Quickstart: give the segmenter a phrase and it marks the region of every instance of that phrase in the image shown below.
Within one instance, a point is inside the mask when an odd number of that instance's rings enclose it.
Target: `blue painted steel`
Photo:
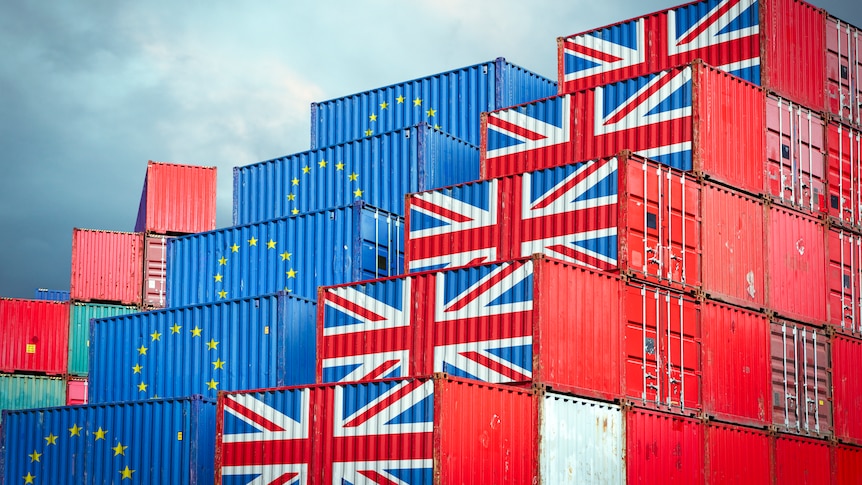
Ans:
[[[316,305],[312,300],[300,298],[282,292],[255,298],[239,299],[204,305],[172,308],[92,320],[90,354],[89,403],[97,403],[158,397],[176,397],[197,394],[216,399],[218,390],[248,389],[313,383],[315,379]]]
[[[466,143],[440,131],[423,122],[416,126],[321,149],[303,152],[267,161],[234,168],[233,211],[233,225],[240,225],[350,204],[358,199],[398,215],[403,215],[405,194],[479,179],[479,147]]]
[[[11,485],[24,483],[43,484],[73,483],[82,485],[115,483],[196,485],[214,483],[216,408],[215,402],[196,396],[181,399],[121,402],[98,405],[69,406],[12,411],[4,411],[2,442],[3,452],[0,456],[0,482]]]
[[[299,296],[316,300],[318,286],[336,284],[403,273],[403,218],[360,202],[351,205],[262,222],[173,238],[168,241],[167,275],[166,280],[168,306],[184,306],[266,294],[284,290]]]
[[[53,290],[40,288],[35,291],[34,299],[39,300],[61,301],[62,302],[70,300],[70,290]]]
[[[480,113],[491,111],[555,95],[558,91],[556,82],[498,58],[496,60],[432,75],[425,77],[317,103],[311,104],[311,148],[316,149],[411,126],[424,121],[471,144],[480,145]]]

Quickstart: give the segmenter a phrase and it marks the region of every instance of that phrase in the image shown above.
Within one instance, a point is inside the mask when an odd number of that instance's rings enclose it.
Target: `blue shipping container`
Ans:
[[[479,179],[479,147],[466,143],[438,130],[423,122],[419,125],[317,150],[307,151],[276,159],[234,168],[233,209],[233,224],[240,225],[350,204],[358,199],[398,215],[404,215],[404,197],[410,193]]]
[[[2,449],[0,453],[0,482],[11,485],[23,483],[42,484],[74,483],[83,485],[116,483],[173,484],[182,485],[213,484],[214,478],[216,407],[213,401],[194,396],[188,398],[172,400],[150,400],[91,405],[57,407],[3,412]]]
[[[311,104],[311,148],[316,149],[411,126],[423,121],[471,144],[480,145],[480,114],[558,94],[557,82],[497,58],[496,60],[483,63],[317,103]]]
[[[62,302],[70,300],[70,290],[53,290],[40,288],[35,290],[35,294],[34,299],[39,300],[43,300],[58,301]]]
[[[314,383],[315,376],[316,304],[310,300],[281,293],[196,306],[178,307],[92,320],[90,353],[89,400],[94,403],[162,397],[176,397],[198,394],[215,399],[218,391]]]
[[[403,219],[359,201],[351,205],[262,222],[173,238],[168,243],[166,288],[169,307],[193,305],[286,291],[304,298],[317,299],[317,286],[336,284],[399,274],[403,273]]]

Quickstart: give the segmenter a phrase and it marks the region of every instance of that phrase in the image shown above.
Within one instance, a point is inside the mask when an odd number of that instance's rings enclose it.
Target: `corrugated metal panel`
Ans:
[[[89,371],[90,320],[96,318],[103,318],[129,314],[139,311],[136,307],[95,303],[82,303],[76,302],[71,305],[70,314],[68,361],[68,374],[85,377]]]
[[[509,63],[502,58],[494,60],[338,98],[311,104],[311,149],[326,147],[377,134],[408,127],[424,121],[473,145],[478,145],[480,140],[479,119],[481,113],[554,95],[558,92],[556,82]]]
[[[0,411],[57,406],[64,405],[66,389],[64,380],[60,377],[52,377],[22,374],[0,374]],[[2,455],[0,455],[0,462],[2,462]]]
[[[833,431],[831,347],[829,337],[823,331],[802,325],[779,320],[771,323],[770,345],[772,377],[772,422],[780,431],[793,433],[806,434],[818,437],[831,436]]]
[[[770,467],[770,439],[766,431],[715,422],[710,422],[705,429],[707,472],[707,482],[711,485],[758,485],[771,483],[772,473]]]
[[[767,307],[779,315],[806,322],[820,324],[827,319],[826,302],[826,257],[824,228],[822,222],[814,218],[778,205],[773,205],[765,210],[766,217],[765,226],[766,240],[765,253],[766,257]]]
[[[143,306],[149,308],[164,308],[166,305],[166,288],[167,260],[167,241],[169,237],[161,235],[147,234],[145,238],[144,275],[142,302]]]
[[[731,188],[709,182],[702,182],[701,220],[702,228],[702,255],[702,284],[704,293],[710,298],[759,310],[765,307],[766,289],[764,278],[764,210],[762,200],[744,194]]]
[[[625,481],[625,446],[623,417],[619,405],[577,398],[553,392],[539,393],[539,476],[542,484],[568,484],[623,485]]]
[[[823,106],[824,64],[824,12],[804,2],[796,0],[771,0],[744,2],[707,0],[687,4],[590,31],[558,38],[558,76],[561,93],[568,93],[665,69],[699,58],[742,78],[802,103],[819,109]],[[798,69],[798,65],[805,65],[807,69]]]
[[[79,405],[88,403],[88,381],[85,379],[76,378],[78,379],[70,379],[67,381],[66,392],[66,405]],[[39,407],[46,407],[44,406],[36,406]]]
[[[825,62],[826,74],[826,108],[829,112],[845,122],[862,125],[862,77],[862,33],[859,28],[828,14],[826,18],[825,34],[826,56]]]
[[[860,308],[860,298],[862,298],[862,236],[838,227],[829,227],[827,234],[827,243],[828,259],[827,278],[828,304],[829,314],[828,323],[846,332],[857,334],[862,331],[862,308]]]
[[[8,484],[27,482],[36,484],[51,483],[99,484],[118,483],[164,483],[192,485],[213,483],[214,444],[216,417],[216,403],[197,397],[174,400],[153,400],[37,409],[10,412],[5,416],[3,444],[5,460],[2,479]]]
[[[626,461],[627,481],[628,485],[645,484],[663,484],[674,483],[695,484],[704,483],[703,424],[697,420],[674,415],[633,408],[626,411]]]
[[[641,77],[484,114],[482,118],[481,175],[486,179],[557,166],[572,162],[612,156],[624,148],[680,170],[695,170],[707,176],[754,193],[760,192],[763,186],[764,128],[764,92],[755,86],[698,62]]]
[[[836,335],[832,342],[832,350],[834,415],[835,435],[839,440],[862,445],[862,400],[862,381],[859,377],[859,366],[862,361],[862,340]]]
[[[839,445],[834,448],[835,460],[835,465],[836,485],[862,485],[862,447]]]
[[[39,300],[67,301],[70,299],[70,292],[67,290],[53,290],[40,288],[35,291],[34,299]]]
[[[234,168],[233,222],[238,225],[256,222],[350,204],[358,199],[398,215],[404,215],[404,198],[406,194],[478,179],[479,171],[478,147],[461,141],[433,128],[424,122],[417,126],[373,136],[356,141],[290,155],[272,160]]]
[[[196,306],[178,307],[93,320],[91,334],[89,388],[90,402],[94,403],[159,397],[174,397],[195,394],[214,397],[219,389],[248,389],[286,385],[309,384],[314,382],[314,327],[316,308],[313,301],[281,293]]]
[[[774,484],[830,485],[832,481],[831,464],[831,452],[829,442],[824,440],[815,440],[786,435],[779,435],[774,440]]]
[[[848,227],[858,227],[862,222],[862,184],[859,179],[862,175],[862,135],[859,131],[831,120],[826,127],[826,132],[829,202],[828,213],[832,221]]]
[[[168,242],[167,294],[169,306],[183,306],[258,295],[285,290],[301,297],[316,299],[318,286],[399,274],[404,271],[402,218],[358,202],[352,205],[247,225],[230,227],[209,232],[176,237]]]
[[[826,211],[826,149],[825,138],[826,124],[820,113],[770,94],[766,100],[766,175],[767,179],[764,189],[777,202],[808,212],[818,214]]]
[[[704,411],[707,415],[736,423],[763,426],[772,423],[770,408],[771,404],[769,337],[769,322],[764,314],[706,300],[702,304],[703,358],[703,399]]]
[[[134,232],[149,232],[161,234],[174,234],[204,232],[215,229],[216,219],[216,194],[217,168],[149,161]]]
[[[69,302],[0,298],[0,372],[38,372],[53,375],[65,375],[67,364],[67,351],[69,339]]]
[[[660,287],[631,282],[625,288],[625,371],[626,396],[640,405],[666,410],[689,412],[701,409],[701,324],[700,305],[688,296]]]
[[[142,290],[144,246],[144,234],[73,228],[70,296],[75,301],[116,303],[134,305],[140,304]]]

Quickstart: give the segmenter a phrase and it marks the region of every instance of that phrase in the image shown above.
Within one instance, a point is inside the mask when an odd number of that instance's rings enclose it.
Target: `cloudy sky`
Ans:
[[[231,225],[231,168],[310,149],[309,104],[503,57],[510,62],[550,78],[556,77],[556,38],[676,5],[672,0],[532,0],[446,0],[407,2],[394,0],[289,2],[202,2],[100,2],[0,2],[0,45],[4,54],[0,74],[0,297],[32,298],[35,288],[69,289],[72,228],[133,231],[147,160],[218,167],[218,228]],[[855,25],[862,25],[862,12],[855,0],[817,0],[812,3]]]

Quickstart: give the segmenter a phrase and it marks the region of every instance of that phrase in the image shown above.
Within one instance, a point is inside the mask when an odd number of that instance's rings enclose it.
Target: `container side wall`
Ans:
[[[70,300],[70,295],[68,290],[55,290],[39,288],[40,289],[35,290],[34,299],[39,300],[66,301]]]
[[[148,164],[142,199],[141,209],[145,210],[145,215],[139,212],[135,231],[162,234],[195,233],[213,230],[216,224],[216,196],[217,168],[154,162]]]
[[[708,483],[712,485],[755,485],[769,483],[771,479],[770,460],[770,440],[768,435],[765,431],[719,423],[710,423],[706,428],[706,452]]]
[[[827,275],[828,306],[829,314],[828,323],[836,328],[848,333],[858,335],[862,330],[862,317],[860,303],[862,296],[862,236],[838,227],[830,227],[827,232],[827,242],[828,260]]]
[[[839,445],[835,447],[835,463],[836,485],[858,485],[862,484],[862,447],[848,446]]]
[[[779,435],[774,441],[774,483],[783,484],[828,485],[832,482],[830,447],[827,441],[807,439],[785,435]]]
[[[857,228],[862,224],[862,186],[859,181],[862,176],[862,134],[857,130],[831,120],[826,126],[827,162],[827,172],[829,196],[828,201],[828,213],[832,222],[846,227]]]
[[[81,229],[73,228],[70,295],[73,301],[112,303],[131,305],[140,305],[142,292],[144,247],[144,233],[126,233]]]
[[[64,374],[68,362],[69,328],[69,313],[70,303],[46,300],[35,300],[0,298],[0,372],[31,372],[58,375]]]
[[[59,377],[52,377],[22,374],[0,374],[0,411],[47,407],[62,406],[65,402],[66,389],[64,380]]]
[[[857,444],[862,444],[862,422],[859,418],[862,413],[862,381],[858,376],[859,363],[862,362],[862,343],[859,339],[840,336],[836,336],[833,340],[833,375],[835,436],[840,440]]]
[[[69,358],[68,373],[77,376],[86,376],[89,371],[90,320],[130,314],[138,312],[137,307],[95,303],[82,303],[74,302],[71,307],[70,318],[68,360]]]
[[[634,408],[626,412],[626,461],[627,483],[630,485],[680,483],[693,484],[704,483],[703,425],[697,420]]]
[[[88,382],[86,379],[76,378],[71,378],[67,381],[66,392],[66,396],[65,405],[73,405],[88,404]]]
[[[844,122],[862,125],[862,81],[862,33],[858,28],[835,17],[827,14],[825,30],[826,57],[825,61],[826,75],[826,109]]]

